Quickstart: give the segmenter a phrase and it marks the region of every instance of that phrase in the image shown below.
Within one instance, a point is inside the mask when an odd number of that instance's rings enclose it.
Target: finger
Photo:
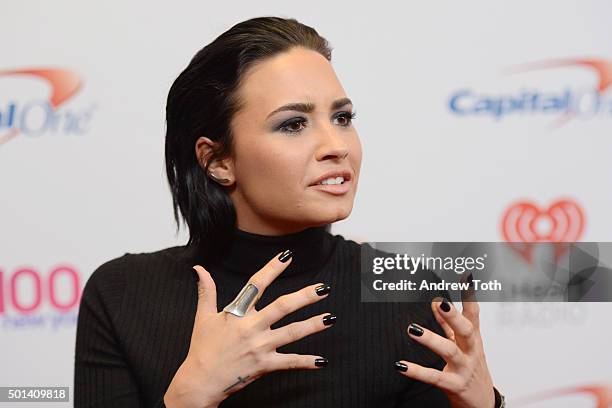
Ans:
[[[462,302],[468,300],[476,300],[475,287],[473,283],[473,276],[471,272],[467,275],[462,275],[460,279],[460,284],[468,284],[467,289],[462,289],[460,293]]]
[[[480,330],[480,321],[479,317],[480,309],[478,301],[468,301],[466,302],[462,302],[462,315],[470,321],[476,330]]]
[[[439,305],[443,299],[441,297],[437,297],[433,299],[431,305],[432,311],[436,320],[440,325],[445,333],[446,337],[452,341],[455,341],[454,332],[448,324],[442,317],[439,310]]]
[[[408,327],[407,331],[409,336],[430,349],[440,356],[449,364],[456,366],[463,366],[466,362],[466,358],[463,352],[459,348],[456,343],[430,330],[424,328],[412,322]]]
[[[259,311],[258,317],[259,327],[269,327],[276,322],[285,316],[305,306],[316,302],[326,297],[329,293],[330,289],[329,285],[320,283],[308,286],[295,292],[283,295]]]
[[[217,307],[216,290],[216,286],[214,281],[209,272],[200,265],[196,265],[192,268],[197,272],[199,277],[198,286],[198,301],[196,313],[205,314],[218,313]]]
[[[306,320],[289,324],[277,329],[271,330],[272,339],[271,342],[271,347],[274,349],[293,342],[330,327],[335,323],[336,317],[335,315],[328,313],[317,315]]]
[[[470,283],[468,291],[461,291],[462,309],[462,313],[474,326],[478,331],[480,327],[479,320],[480,309],[475,294],[475,286],[474,286],[472,274],[469,274],[466,278],[466,282]]]
[[[472,350],[475,344],[476,336],[475,327],[470,320],[460,313],[457,310],[450,302],[445,299],[436,305],[440,313],[440,315],[448,324],[454,332],[455,341],[460,348],[466,352]]]
[[[310,355],[275,353],[268,367],[270,371],[301,369],[319,369],[328,365],[328,360],[320,356]]]
[[[265,290],[272,282],[277,277],[282,273],[291,262],[292,258],[292,250],[286,250],[278,254],[274,257],[256,273],[252,275],[248,282],[254,285],[258,288],[258,291],[256,299],[253,303],[250,308],[254,306],[256,302],[262,295]]]
[[[457,379],[455,374],[438,370],[430,367],[425,367],[415,363],[409,362],[405,360],[401,360],[395,363],[396,369],[404,376],[410,378],[429,384],[433,385],[445,391],[457,391]]]
[[[475,299],[473,300],[462,301],[462,315],[470,321],[476,330],[480,330],[480,316],[479,318],[480,311],[480,307],[478,302]]]

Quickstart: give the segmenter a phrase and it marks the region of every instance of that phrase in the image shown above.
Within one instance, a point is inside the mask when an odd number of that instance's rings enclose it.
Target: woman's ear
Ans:
[[[195,154],[200,165],[204,170],[208,166],[209,177],[223,185],[228,186],[234,183],[235,179],[233,169],[233,163],[230,157],[222,160],[215,159],[211,160],[211,158],[217,147],[217,143],[206,137],[202,136],[197,139],[195,146]]]

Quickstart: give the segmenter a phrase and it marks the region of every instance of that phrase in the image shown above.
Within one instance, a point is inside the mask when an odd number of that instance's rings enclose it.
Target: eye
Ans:
[[[304,117],[297,117],[288,120],[282,123],[277,129],[285,133],[299,133],[304,128],[307,121]]]
[[[352,122],[352,121],[356,116],[356,112],[341,112],[335,116],[335,119],[339,119],[340,121],[339,125],[343,127],[347,127],[351,126]]]

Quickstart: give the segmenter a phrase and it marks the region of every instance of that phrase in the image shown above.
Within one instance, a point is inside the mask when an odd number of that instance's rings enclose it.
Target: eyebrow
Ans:
[[[284,111],[297,111],[306,113],[310,113],[314,110],[315,106],[313,103],[289,103],[278,108],[271,112],[267,117],[268,118],[273,115],[279,112]],[[330,109],[335,110],[347,105],[352,105],[352,101],[348,98],[342,98],[332,102]]]

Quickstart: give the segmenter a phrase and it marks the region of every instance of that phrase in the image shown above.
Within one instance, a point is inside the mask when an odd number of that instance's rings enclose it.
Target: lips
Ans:
[[[341,196],[346,194],[351,191],[351,187],[352,181],[346,181],[341,184],[332,184],[326,185],[320,184],[316,184],[309,187],[314,190],[318,190],[322,192],[329,193],[337,196]]]
[[[334,171],[330,171],[322,175],[310,184],[309,186],[312,186],[319,185],[320,182],[329,178],[343,177],[345,182],[351,180],[351,175],[352,173],[348,170],[336,170]]]

